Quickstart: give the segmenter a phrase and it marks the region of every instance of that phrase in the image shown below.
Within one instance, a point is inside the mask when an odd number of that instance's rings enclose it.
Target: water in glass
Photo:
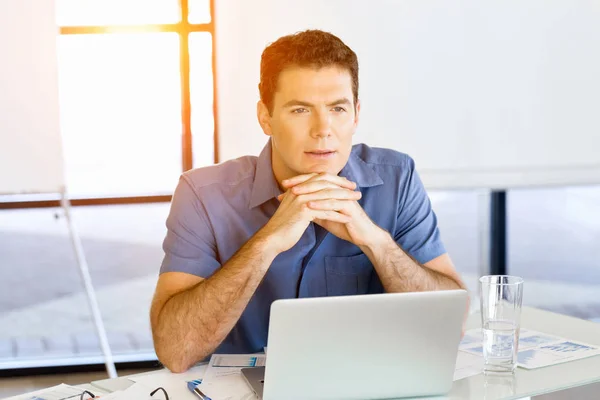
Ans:
[[[513,321],[499,320],[490,320],[484,323],[483,330],[483,349],[485,362],[484,369],[485,373],[512,373],[516,367],[517,361],[518,342],[519,330],[517,325]]]

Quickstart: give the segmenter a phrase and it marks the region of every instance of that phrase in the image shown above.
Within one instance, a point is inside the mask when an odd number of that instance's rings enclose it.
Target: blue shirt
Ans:
[[[233,256],[235,252],[269,220],[280,204],[276,198],[281,192],[273,174],[271,160],[271,142],[269,141],[259,156],[247,156],[212,166],[188,171],[183,174],[175,191],[166,224],[168,229],[163,245],[165,254],[160,273],[173,271],[182,272],[208,278]],[[295,246],[275,258],[264,278],[234,328],[217,349],[215,353],[242,353],[259,352],[266,346],[271,302],[286,298],[379,293],[384,291],[380,280],[369,259],[356,245],[338,238],[312,222]],[[348,162],[339,174],[356,183],[362,194],[359,203],[377,225],[387,230],[401,247],[420,263],[425,263],[445,253],[429,198],[415,169],[414,162],[408,155],[387,149],[372,148],[362,143],[353,146]]]

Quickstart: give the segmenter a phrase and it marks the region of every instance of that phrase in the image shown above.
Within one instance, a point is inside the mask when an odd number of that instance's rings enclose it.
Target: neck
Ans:
[[[286,189],[282,185],[282,181],[293,177],[299,175],[291,170],[277,157],[273,148],[271,150],[271,162],[273,174],[279,188],[284,193]]]

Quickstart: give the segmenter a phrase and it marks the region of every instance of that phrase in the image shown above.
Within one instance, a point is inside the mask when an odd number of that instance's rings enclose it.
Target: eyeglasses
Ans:
[[[167,392],[164,388],[160,387],[158,387],[149,394],[152,398],[157,392],[162,391],[162,394],[158,394],[155,398],[158,400],[169,400],[169,397]],[[81,393],[79,400],[88,400],[96,398],[96,396],[92,393],[86,390],[85,391]]]
[[[153,395],[159,391],[162,391],[164,395],[164,400],[169,400],[169,397],[167,392],[164,388],[160,387],[158,387],[150,393],[150,396],[155,396]]]
[[[81,393],[80,400],[86,400],[95,398],[96,396],[92,393],[86,390],[85,391]]]

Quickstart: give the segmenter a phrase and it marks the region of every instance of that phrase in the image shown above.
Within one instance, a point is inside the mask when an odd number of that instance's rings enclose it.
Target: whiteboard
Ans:
[[[63,167],[63,155],[59,124],[58,83],[56,44],[57,27],[55,23],[54,1],[44,0],[0,0],[0,194],[55,193],[62,191],[65,181]]]
[[[260,56],[265,46],[280,36],[311,28],[322,29],[336,34],[358,54],[360,69],[361,118],[355,141],[405,152],[412,156],[426,186],[435,189],[487,188],[504,189],[519,187],[587,184],[600,183],[600,2],[596,0],[452,0],[308,0],[300,2],[273,0],[221,0],[216,2],[216,44],[220,160],[259,153],[266,140],[256,120]]]

